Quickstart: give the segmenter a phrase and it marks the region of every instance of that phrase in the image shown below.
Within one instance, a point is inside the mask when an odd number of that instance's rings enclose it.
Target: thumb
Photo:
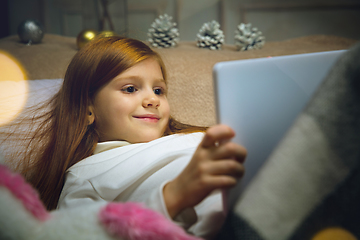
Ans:
[[[201,146],[205,148],[214,147],[218,146],[218,145],[228,141],[235,136],[235,133],[229,126],[225,125],[216,125],[211,127],[206,131],[206,132],[204,137],[200,145]]]

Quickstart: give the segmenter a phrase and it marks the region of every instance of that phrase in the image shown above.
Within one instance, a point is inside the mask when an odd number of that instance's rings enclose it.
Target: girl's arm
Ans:
[[[245,148],[230,141],[235,136],[234,132],[230,127],[223,125],[217,125],[208,129],[202,141],[199,145],[190,162],[180,175],[166,185],[163,190],[164,200],[169,214],[173,219],[177,215],[184,209],[197,205],[215,189],[227,188],[235,186],[238,180],[243,176],[244,172],[243,162],[246,156],[246,152]]]

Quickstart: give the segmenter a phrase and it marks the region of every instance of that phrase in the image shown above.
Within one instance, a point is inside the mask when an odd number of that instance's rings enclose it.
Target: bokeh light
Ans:
[[[317,233],[312,239],[313,240],[358,240],[355,236],[345,229],[338,227],[329,227],[331,228],[327,228]]]
[[[0,51],[0,126],[1,126],[13,120],[21,111],[24,107],[26,103],[27,98],[28,88],[27,78],[23,68],[17,60],[9,54],[4,51]]]

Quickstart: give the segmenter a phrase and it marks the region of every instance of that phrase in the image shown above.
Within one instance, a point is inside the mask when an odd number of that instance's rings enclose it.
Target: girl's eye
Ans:
[[[164,95],[165,94],[165,90],[161,88],[156,88],[158,89],[154,89],[154,93],[157,95]]]
[[[122,91],[128,93],[132,93],[136,91],[136,88],[133,86],[130,86],[123,88]]]

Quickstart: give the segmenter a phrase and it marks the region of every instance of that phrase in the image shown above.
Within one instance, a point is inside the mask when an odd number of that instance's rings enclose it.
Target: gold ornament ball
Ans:
[[[101,31],[99,34],[99,36],[104,37],[109,37],[118,35],[114,32],[109,30],[104,30],[106,31]]]
[[[81,49],[84,45],[92,40],[97,36],[98,32],[95,30],[91,29],[87,29],[82,31],[78,34],[76,42],[77,44],[78,49]]]

